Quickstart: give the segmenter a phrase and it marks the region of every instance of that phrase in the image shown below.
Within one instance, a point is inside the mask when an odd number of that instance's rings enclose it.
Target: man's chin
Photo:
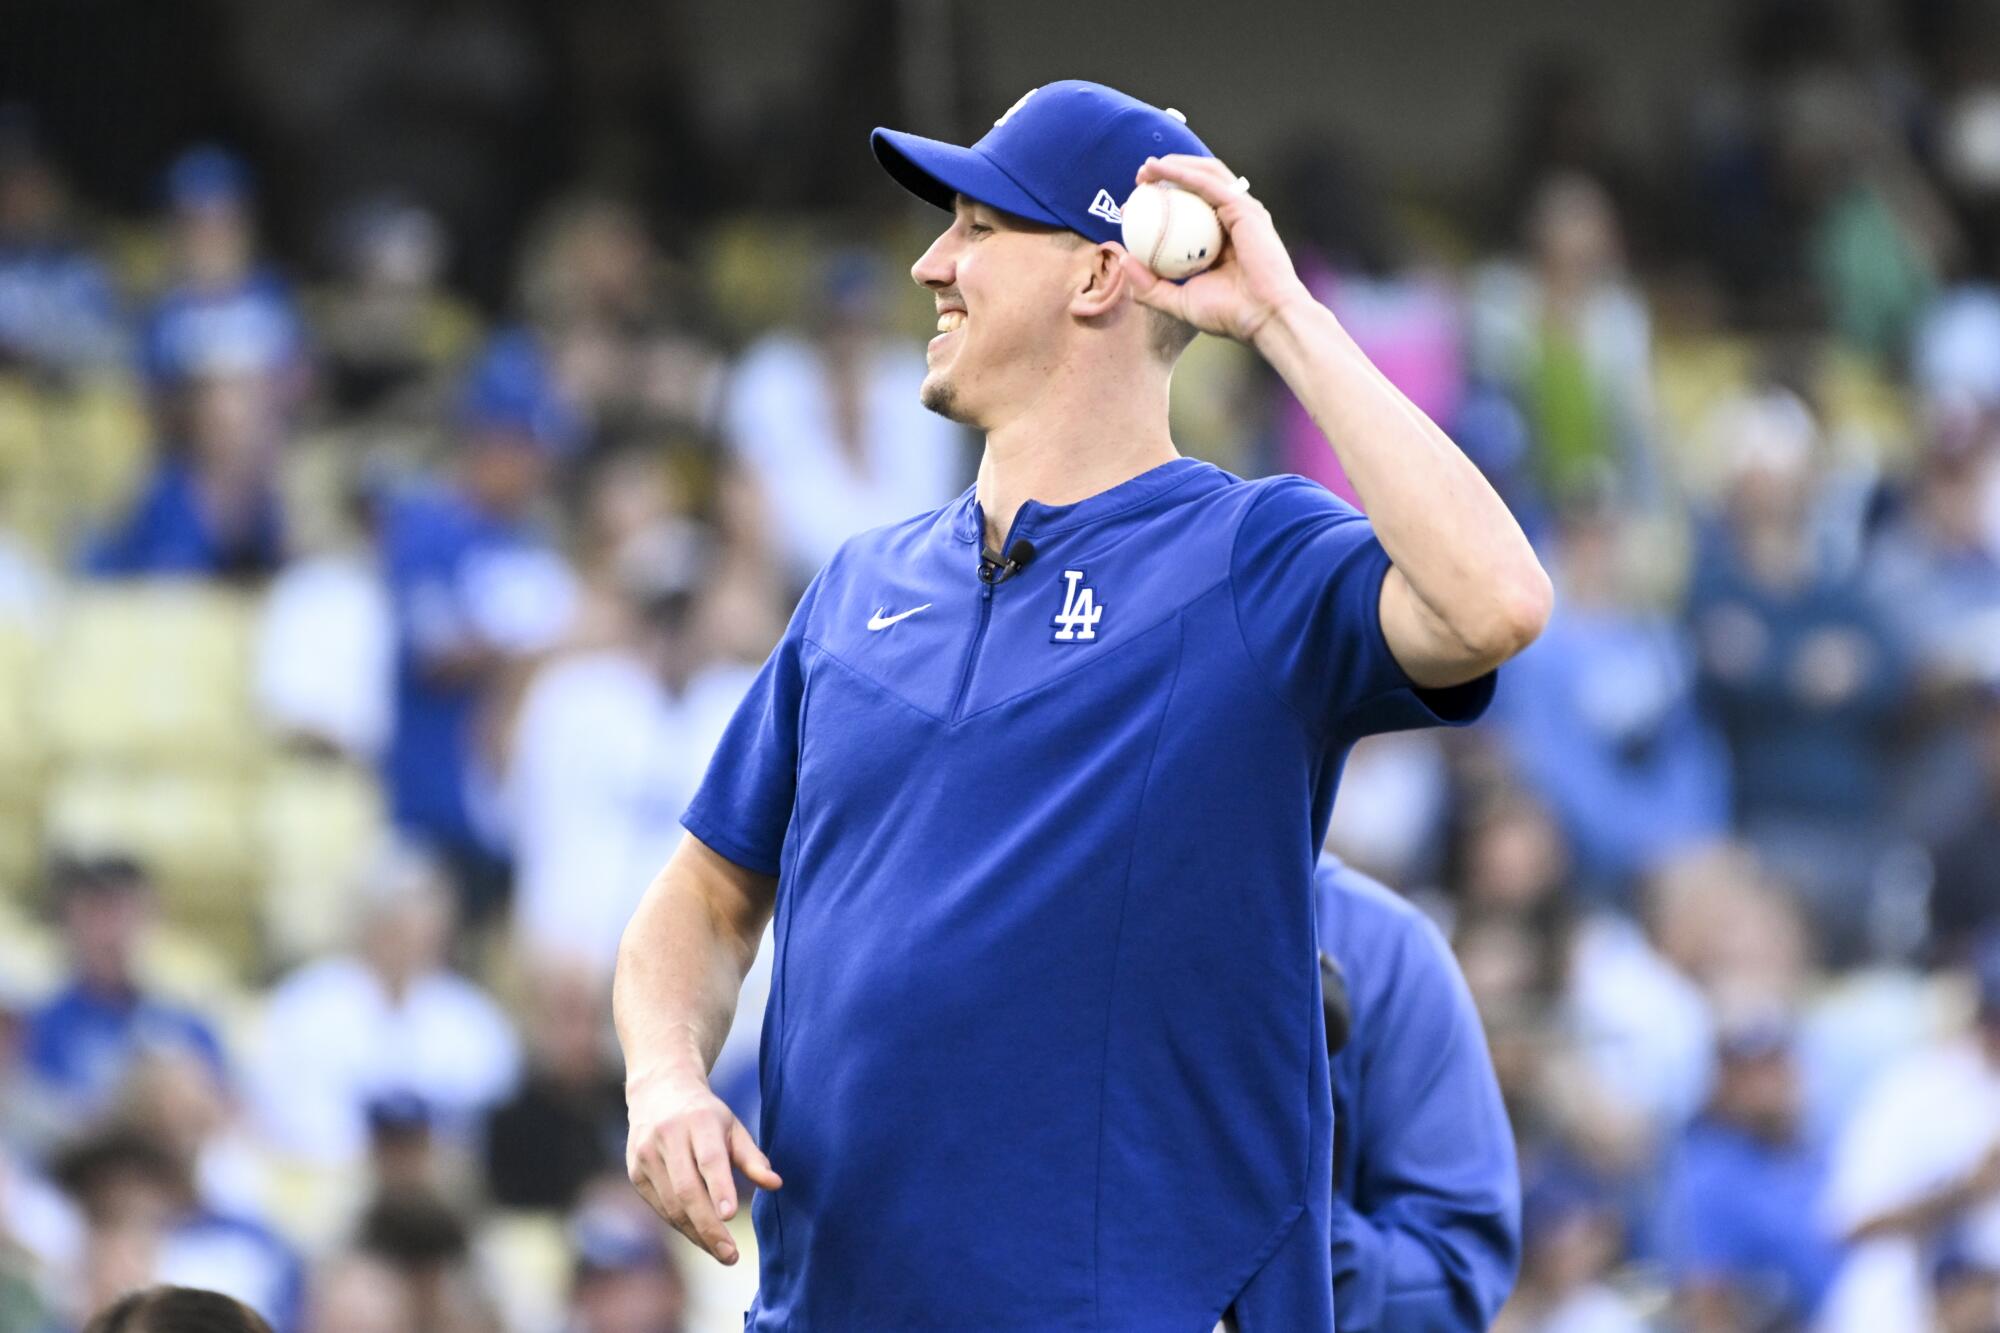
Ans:
[[[941,375],[933,374],[926,377],[919,390],[920,403],[927,409],[949,420],[966,425],[975,425],[966,411],[951,381]]]

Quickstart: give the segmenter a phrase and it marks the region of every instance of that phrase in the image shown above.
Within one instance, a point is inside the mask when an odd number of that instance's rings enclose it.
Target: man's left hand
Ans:
[[[1214,265],[1179,284],[1158,277],[1127,252],[1123,262],[1137,300],[1211,333],[1250,344],[1276,311],[1290,301],[1313,299],[1300,279],[1264,205],[1248,192],[1247,185],[1216,158],[1177,154],[1147,160],[1136,175],[1137,184],[1164,181],[1195,194],[1216,209],[1226,240]]]

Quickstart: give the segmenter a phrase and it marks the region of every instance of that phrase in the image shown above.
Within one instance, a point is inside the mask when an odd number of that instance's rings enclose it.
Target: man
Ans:
[[[1344,976],[1350,1039],[1331,1058],[1335,1129],[1332,1249],[1335,1304],[1342,1332],[1449,1333],[1489,1326],[1511,1290],[1519,1261],[1519,1178],[1512,1133],[1477,1011],[1446,941],[1422,913],[1389,889],[1325,854],[1316,873],[1319,939]]]
[[[1795,1329],[1807,1327],[1841,1262],[1838,1239],[1812,1224],[1826,1181],[1826,1155],[1806,1132],[1793,1034],[1784,1020],[1763,1016],[1729,1024],[1718,1038],[1715,1086],[1704,1114],[1686,1131],[1667,1173],[1662,1234],[1672,1239],[1669,1266],[1691,1333],[1714,1333],[1734,1329]]]
[[[669,1221],[729,1264],[734,1161],[755,1185],[761,1278],[753,1329],[1206,1330],[1231,1308],[1245,1333],[1331,1329],[1332,1118],[1310,885],[1343,756],[1362,733],[1475,718],[1490,699],[1493,669],[1531,640],[1547,617],[1549,585],[1519,529],[1470,462],[1375,371],[1300,283],[1266,213],[1177,117],[1095,84],[1064,82],[1031,91],[972,149],[877,130],[875,153],[896,179],[953,217],[912,271],[940,310],[921,400],[986,435],[977,485],[945,508],[851,539],[814,580],[682,818],[691,835],[648,890],[624,939],[613,1000],[627,1061],[630,1176]],[[1195,328],[1253,343],[1316,415],[1375,522],[1298,478],[1249,483],[1176,452],[1166,425],[1171,364]],[[1118,245],[1117,205],[1137,181],[1169,181],[1215,205],[1228,239],[1215,267],[1177,287],[1153,277]],[[762,1051],[764,1154],[706,1085],[740,982],[776,905],[776,963]]]
[[[1845,1126],[1835,1146],[1822,1214],[1849,1244],[1846,1260],[1832,1285],[1820,1325],[1827,1333],[1871,1333],[1875,1330],[1928,1327],[1937,1315],[1926,1274],[1944,1252],[1956,1252],[1975,1267],[2000,1268],[2000,933],[1988,933],[1973,950],[1972,967],[1978,1002],[1976,1025],[1969,1034],[1951,1034],[1906,1057],[1880,1077]]]
[[[206,1017],[149,991],[139,967],[140,950],[157,917],[153,885],[142,867],[126,856],[114,855],[57,861],[50,874],[51,897],[59,913],[72,970],[64,986],[28,1016],[23,1037],[23,1059],[30,1074],[69,1116],[85,1120],[107,1109],[135,1061],[148,1050],[183,1049],[195,1053],[222,1080],[226,1077],[222,1041]]]
[[[397,632],[393,729],[383,767],[392,818],[399,830],[434,844],[451,862],[470,925],[480,925],[504,904],[510,882],[497,780],[476,742],[481,716],[498,684],[565,634],[575,598],[572,574],[550,544],[538,521],[556,460],[576,442],[579,426],[533,337],[516,330],[494,335],[465,377],[456,411],[457,454],[450,482],[413,488],[386,500],[377,534]]]

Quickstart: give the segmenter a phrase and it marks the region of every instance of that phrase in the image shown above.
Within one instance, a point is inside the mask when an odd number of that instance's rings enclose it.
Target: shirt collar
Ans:
[[[1011,533],[1017,537],[1033,533],[1045,536],[1094,522],[1146,503],[1212,466],[1199,459],[1181,455],[1116,484],[1107,489],[1069,504],[1053,506],[1031,499],[1024,501]],[[975,485],[967,489],[955,503],[952,532],[960,540],[973,545],[981,540],[983,520]]]

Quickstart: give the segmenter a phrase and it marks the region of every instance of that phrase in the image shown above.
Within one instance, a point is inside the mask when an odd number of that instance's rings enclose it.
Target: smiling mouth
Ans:
[[[937,322],[937,331],[941,334],[955,332],[965,324],[967,317],[966,312],[959,310],[948,310],[940,313]]]

